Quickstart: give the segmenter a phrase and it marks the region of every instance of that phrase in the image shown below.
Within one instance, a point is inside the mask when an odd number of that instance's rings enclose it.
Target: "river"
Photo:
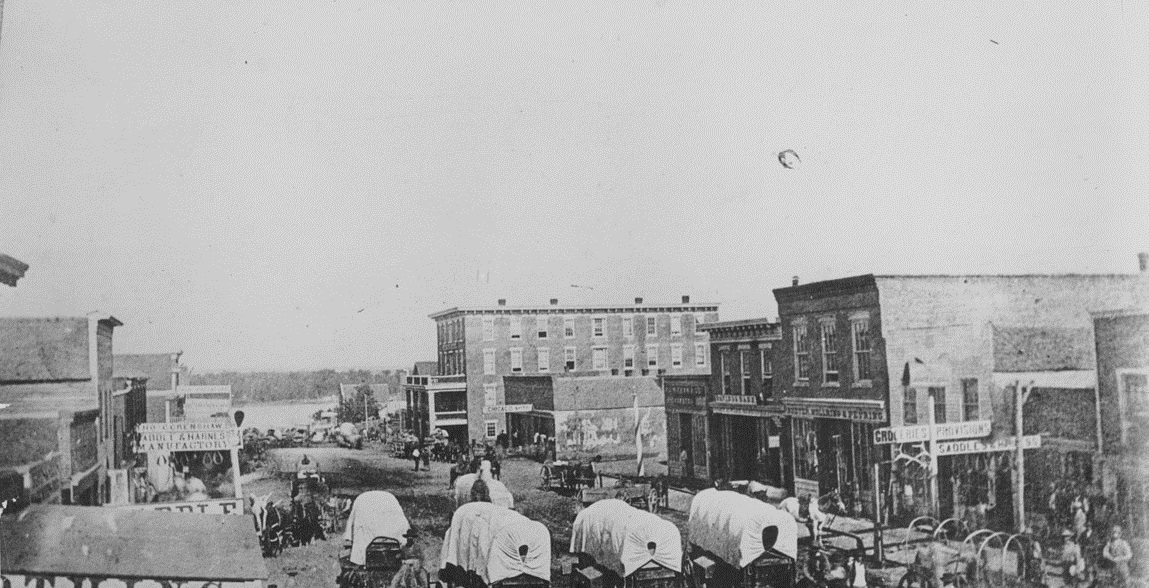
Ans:
[[[256,428],[265,432],[268,428],[280,430],[297,426],[304,426],[310,423],[312,415],[316,412],[322,410],[334,410],[338,403],[337,395],[324,398],[292,402],[260,402],[241,404],[236,404],[235,408],[244,412],[245,416],[242,428]]]

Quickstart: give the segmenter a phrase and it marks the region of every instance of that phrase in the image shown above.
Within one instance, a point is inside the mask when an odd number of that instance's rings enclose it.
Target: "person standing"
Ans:
[[[420,463],[421,454],[420,450],[417,445],[412,451],[411,457],[412,457],[414,464],[414,471],[418,472]]]
[[[1121,526],[1113,526],[1109,540],[1104,547],[1102,553],[1103,558],[1110,564],[1117,575],[1120,588],[1124,588],[1128,585],[1130,577],[1130,562],[1133,554],[1129,543],[1123,539]]]
[[[915,555],[914,566],[921,579],[922,585],[928,588],[943,588],[942,572],[942,568],[937,550],[937,544],[931,542],[929,545],[919,548]]]
[[[1079,586],[1084,581],[1086,569],[1085,562],[1079,545],[1075,542],[1073,531],[1065,530],[1062,534],[1064,540],[1061,555],[1060,561],[1064,579],[1067,586]]]

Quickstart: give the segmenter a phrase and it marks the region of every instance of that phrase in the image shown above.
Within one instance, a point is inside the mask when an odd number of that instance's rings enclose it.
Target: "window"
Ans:
[[[682,319],[681,315],[672,315],[670,318],[670,330],[672,336],[681,336],[682,332]]]
[[[722,376],[722,387],[724,395],[732,395],[732,378],[729,372],[729,364],[728,353],[724,352],[720,356],[720,372]]]
[[[484,317],[482,320],[483,340],[486,341],[494,341],[494,317]]]
[[[542,339],[546,339],[548,336],[548,320],[547,316],[543,315],[544,316],[536,316],[536,324],[537,338]]]
[[[705,315],[701,313],[697,313],[692,316],[694,316],[694,329],[696,333],[699,331],[699,326],[705,323]]]
[[[574,317],[563,317],[564,338],[574,338],[575,334],[574,327]]]
[[[510,351],[511,373],[520,373],[524,370],[522,366],[523,354],[521,348],[512,348]]]
[[[493,438],[497,436],[497,421],[493,420],[485,421],[486,435],[487,438]]]
[[[491,407],[497,405],[497,395],[498,383],[487,383],[483,385],[484,391],[484,407]]]
[[[683,349],[682,344],[678,343],[671,344],[671,366],[677,368],[682,367],[683,361]]]
[[[522,322],[521,317],[516,317],[509,318],[510,338],[513,339],[521,339],[522,335]]]
[[[657,317],[653,316],[646,316],[646,334],[649,336],[656,336],[657,332]]]
[[[794,330],[794,349],[795,371],[797,380],[804,381],[809,379],[810,366],[809,349],[809,343],[807,335],[807,327],[804,325],[795,325]]]
[[[965,421],[975,421],[979,419],[979,392],[977,379],[962,379],[963,416]]]
[[[623,337],[630,338],[634,336],[633,327],[633,317],[629,316],[622,318],[622,325]]]
[[[537,360],[538,372],[549,372],[549,348],[542,347],[537,350]]]
[[[491,348],[483,349],[484,369],[484,373],[488,375],[496,375],[495,349]]]
[[[694,350],[695,367],[704,367],[706,364],[706,357],[707,351],[705,343],[695,343]]]
[[[594,347],[592,350],[592,361],[593,369],[597,371],[603,371],[608,369],[607,362],[607,347]]]
[[[1126,369],[1117,369],[1121,430],[1121,442],[1132,450],[1143,454],[1146,442],[1145,429],[1146,420],[1149,416],[1149,375],[1143,371]]]
[[[646,347],[647,365],[651,368],[657,368],[659,364],[658,359],[658,344],[648,344]]]
[[[564,350],[564,360],[565,370],[572,371],[576,369],[576,347],[566,347]]]
[[[853,320],[851,324],[852,332],[854,363],[854,375],[855,381],[868,381],[872,379],[870,360],[871,352],[871,344],[868,319]]]
[[[605,336],[605,318],[601,317],[594,317],[592,320],[593,331],[592,332],[594,337],[598,337],[600,338]]]
[[[826,383],[835,383],[839,382],[839,377],[837,357],[836,334],[835,324],[831,322],[820,324],[821,330],[822,362],[823,364],[823,381]]]
[[[741,395],[747,395],[750,393],[750,368],[749,353],[745,351],[741,351],[739,354],[740,369],[741,377]]]
[[[946,402],[945,387],[930,387],[929,390],[934,398],[934,407],[933,405],[935,423],[941,424],[946,422]]]
[[[623,350],[623,367],[626,369],[634,369],[634,354],[635,350],[634,345],[624,345]]]
[[[763,396],[767,398],[772,397],[772,382],[773,372],[772,359],[769,353],[770,349],[763,348],[759,349],[763,391]]]
[[[917,406],[917,390],[914,388],[906,388],[905,397],[903,403],[903,407],[904,417],[903,415],[904,424],[911,425],[918,423]]]

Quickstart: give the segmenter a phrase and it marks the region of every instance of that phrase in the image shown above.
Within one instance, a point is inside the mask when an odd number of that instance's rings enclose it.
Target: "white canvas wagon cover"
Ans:
[[[680,532],[674,524],[652,513],[635,508],[620,499],[606,499],[595,503],[580,512],[574,521],[570,551],[574,553],[583,553],[594,558],[597,563],[614,571],[625,578],[652,561],[675,572],[681,572],[682,548]],[[648,544],[653,542],[656,546],[653,554],[649,551]]]
[[[483,477],[484,481],[487,485],[492,502],[497,505],[510,509],[514,509],[514,498],[508,488],[501,481]],[[456,479],[455,495],[456,507],[469,503],[471,490],[475,482],[479,478],[479,474],[466,474]]]
[[[770,547],[791,558],[797,558],[797,524],[791,516],[762,501],[736,492],[708,489],[698,493],[692,500],[687,528],[690,542],[738,568],[743,568],[761,557]],[[777,539],[773,546],[763,546],[763,531],[773,526],[777,528]]]
[[[361,494],[354,500],[343,538],[352,542],[350,561],[358,565],[365,565],[366,557],[366,549],[372,540],[379,537],[388,537],[398,540],[401,545],[406,542],[405,536],[410,529],[410,525],[398,501],[391,493],[383,491],[369,491]]]
[[[507,508],[484,502],[467,503],[455,510],[450,527],[445,535],[440,558],[440,566],[454,565],[477,574],[488,584],[523,574],[550,581],[551,553],[551,540],[549,530],[543,525]],[[526,546],[525,557],[519,550]]]

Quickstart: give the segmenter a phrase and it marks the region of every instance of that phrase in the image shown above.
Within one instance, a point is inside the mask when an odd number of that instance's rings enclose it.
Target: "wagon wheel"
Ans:
[[[648,511],[657,514],[660,504],[660,496],[658,490],[652,486],[648,492],[646,498]]]

